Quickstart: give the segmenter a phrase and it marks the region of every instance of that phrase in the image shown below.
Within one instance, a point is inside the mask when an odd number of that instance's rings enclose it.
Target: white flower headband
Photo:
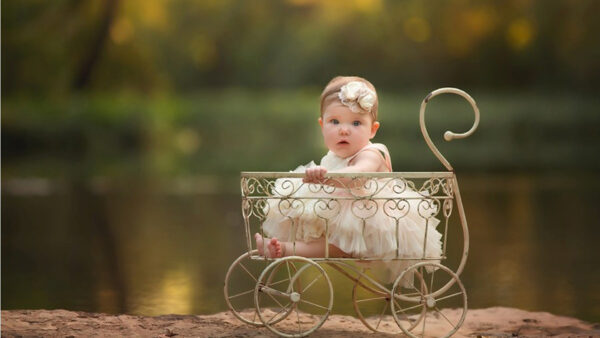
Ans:
[[[349,107],[351,111],[357,113],[361,111],[361,109],[370,113],[376,101],[376,93],[366,86],[366,84],[360,81],[353,81],[342,86],[338,95],[341,103]]]

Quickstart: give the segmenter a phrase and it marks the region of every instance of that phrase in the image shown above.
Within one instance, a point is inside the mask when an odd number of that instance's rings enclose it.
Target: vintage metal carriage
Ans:
[[[426,129],[424,116],[426,104],[436,95],[447,93],[459,94],[470,103],[475,113],[474,123],[469,131],[459,134],[448,131],[443,135],[447,141],[472,135],[479,123],[479,111],[474,100],[464,91],[454,88],[441,88],[430,93],[422,102],[420,112],[420,127],[426,142],[434,154],[448,170],[441,172],[400,172],[384,173],[328,174],[326,179],[339,184],[311,184],[310,189],[321,193],[309,198],[293,194],[302,184],[303,173],[241,172],[242,209],[247,247],[247,251],[233,262],[226,274],[224,292],[226,302],[233,314],[243,322],[257,326],[264,326],[280,336],[291,337],[305,336],[317,330],[325,321],[332,310],[334,293],[329,274],[335,270],[353,281],[352,300],[358,318],[374,332],[403,333],[412,337],[426,335],[427,321],[434,317],[445,324],[445,337],[454,334],[463,323],[467,310],[467,294],[459,277],[465,265],[469,248],[468,226],[454,169],[433,144]],[[438,257],[426,256],[424,242],[422,254],[409,257],[397,254],[393,257],[386,257],[386,261],[405,261],[406,268],[391,282],[383,280],[369,267],[382,262],[382,257],[333,258],[327,251],[324,257],[314,258],[291,256],[274,259],[259,255],[252,234],[263,231],[261,226],[269,212],[286,213],[295,210],[295,217],[289,217],[293,229],[299,212],[312,212],[326,224],[339,213],[341,200],[352,205],[351,209],[354,216],[366,221],[375,212],[383,212],[400,227],[402,218],[411,207],[433,211],[428,213],[419,213],[424,219],[425,242],[432,217],[438,219],[437,229],[442,235],[442,254]],[[461,228],[463,245],[462,255],[455,271],[443,264],[446,259],[446,248],[451,215],[457,214]],[[419,194],[403,197],[402,193],[389,196],[380,193],[384,187],[401,192],[406,188]],[[440,311],[448,307],[454,308],[451,316]]]

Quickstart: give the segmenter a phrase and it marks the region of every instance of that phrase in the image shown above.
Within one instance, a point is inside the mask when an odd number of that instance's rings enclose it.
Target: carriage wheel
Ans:
[[[391,316],[391,299],[389,289],[384,289],[375,285],[364,278],[359,278],[353,288],[353,303],[355,311],[363,324],[372,331],[380,333],[395,334],[403,332]],[[405,321],[407,322],[402,324],[410,331],[419,323],[422,316],[418,316]],[[386,284],[378,281],[382,286]]]
[[[331,282],[323,268],[316,263],[304,257],[292,256],[282,258],[270,264],[261,274],[255,287],[254,294],[256,310],[259,318],[272,332],[285,337],[303,337],[317,330],[327,318],[333,306],[333,290]]]
[[[252,260],[249,255],[257,255],[259,250],[254,250],[249,253],[246,252],[235,260],[231,265],[228,270],[225,278],[224,293],[226,304],[235,316],[243,322],[249,324],[257,326],[264,326],[258,317],[254,305],[253,294],[256,283],[261,272],[263,271],[270,261],[260,260]]]
[[[391,293],[396,301],[391,303],[392,314],[398,325],[403,332],[411,337],[425,337],[427,323],[438,322],[437,326],[442,326],[447,332],[443,337],[449,337],[459,329],[465,318],[467,310],[467,298],[465,289],[459,278],[452,270],[438,263],[422,262],[414,265],[403,271],[394,283]],[[411,333],[407,320],[421,316],[418,324]],[[454,308],[451,312],[443,313],[441,308]],[[417,276],[411,284],[410,282],[412,274]]]

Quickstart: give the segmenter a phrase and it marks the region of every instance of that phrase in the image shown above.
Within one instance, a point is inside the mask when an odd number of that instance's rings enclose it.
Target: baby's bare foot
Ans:
[[[264,242],[263,238],[259,233],[255,233],[256,248],[257,248],[259,255],[263,256],[264,254]]]
[[[275,258],[283,257],[282,244],[276,239],[278,238],[271,238],[271,239],[268,244],[269,253],[270,257]]]

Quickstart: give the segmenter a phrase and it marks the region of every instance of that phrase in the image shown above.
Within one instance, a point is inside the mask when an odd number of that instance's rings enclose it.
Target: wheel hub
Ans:
[[[426,305],[430,308],[431,308],[435,307],[436,303],[435,299],[433,297],[429,296],[427,296],[426,299]]]
[[[300,294],[296,292],[292,292],[290,295],[290,300],[295,303],[299,302],[300,300]]]

